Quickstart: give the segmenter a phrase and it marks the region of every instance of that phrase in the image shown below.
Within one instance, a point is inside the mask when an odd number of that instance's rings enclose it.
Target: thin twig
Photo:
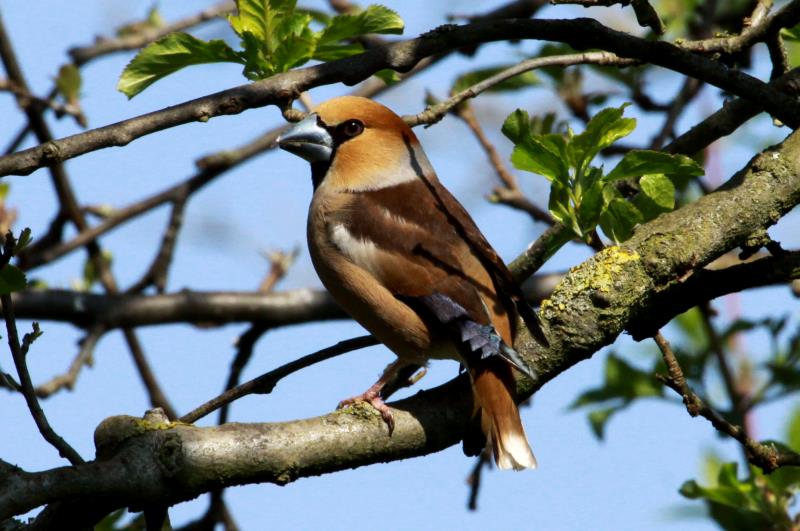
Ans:
[[[519,188],[516,178],[507,168],[494,145],[487,137],[471,106],[467,102],[455,107],[455,114],[462,119],[476,138],[487,156],[498,177],[501,182],[501,186],[496,187],[489,198],[492,202],[497,202],[528,213],[534,220],[553,225],[553,220],[548,212],[540,208],[528,200]]]
[[[247,395],[256,393],[261,394],[268,394],[282,378],[315,364],[348,352],[379,344],[374,337],[367,335],[341,341],[334,345],[302,357],[254,379],[239,385],[225,392],[188,413],[179,419],[180,422],[193,423],[224,405]]]
[[[762,469],[763,473],[768,473],[782,466],[800,466],[800,454],[784,449],[779,449],[773,444],[762,444],[748,437],[747,433],[741,426],[730,423],[716,411],[706,404],[688,385],[679,364],[669,344],[659,332],[654,337],[661,351],[670,376],[657,375],[660,381],[678,393],[682,398],[687,410],[691,416],[701,416],[709,421],[715,429],[730,436],[741,443],[745,449],[747,458],[750,463]]]
[[[66,372],[56,376],[49,381],[36,387],[35,391],[38,398],[46,398],[65,388],[71,391],[74,387],[80,372],[83,366],[91,366],[94,350],[99,340],[105,334],[106,330],[103,326],[94,326],[81,341],[79,351]]]
[[[38,323],[34,322],[32,335],[27,333],[21,345],[18,335],[11,296],[6,294],[0,296],[7,334],[8,342],[19,378],[21,390],[29,410],[39,431],[45,440],[58,450],[59,454],[70,461],[74,466],[84,463],[82,457],[61,437],[51,427],[38,401],[26,363],[25,356],[30,345],[40,333]]]
[[[472,470],[467,480],[470,490],[467,507],[471,511],[477,511],[477,501],[480,490],[482,477],[482,473],[485,468],[491,468],[491,451],[487,446],[476,459]]]
[[[128,293],[138,293],[146,289],[149,285],[153,285],[158,293],[164,293],[166,286],[168,271],[173,258],[179,232],[183,224],[184,213],[188,198],[188,193],[177,198],[173,203],[166,229],[163,234],[161,243],[155,258],[141,279],[128,289]]]
[[[186,30],[205,22],[213,20],[233,11],[235,7],[234,2],[230,0],[224,0],[207,9],[164,26],[156,27],[143,25],[140,30],[123,36],[113,38],[101,37],[92,45],[71,48],[67,51],[76,66],[81,66],[96,58],[113,53],[138,49],[170,33]]]
[[[686,78],[678,93],[667,111],[664,122],[659,132],[652,141],[649,149],[656,150],[660,150],[670,138],[675,138],[675,124],[685,108],[695,97],[704,85],[694,78]]]
[[[213,117],[239,113],[247,109],[270,105],[280,105],[291,99],[293,93],[332,82],[357,83],[386,68],[403,71],[413,68],[421,59],[489,41],[533,38],[565,42],[576,48],[602,47],[614,53],[632,56],[630,60],[647,61],[702,80],[737,95],[759,102],[765,109],[791,127],[800,123],[800,108],[792,98],[773,89],[769,85],[742,71],[729,69],[722,64],[664,41],[650,41],[610,29],[591,19],[555,20],[514,20],[484,21],[458,27],[450,27],[413,39],[397,42],[353,56],[323,64],[281,73],[258,82],[243,85],[113,124],[49,142],[0,158],[0,175],[27,174],[38,168],[104,148],[126,144],[138,138],[172,127],[196,121],[206,121]],[[781,17],[780,23],[791,23],[796,15],[792,10],[791,17]]]
[[[17,85],[11,80],[0,79],[0,91],[8,91],[15,95],[23,107],[32,106],[38,107],[40,110],[47,109],[53,110],[57,117],[68,115],[73,117],[85,128],[85,117],[80,107],[72,104],[63,104],[51,98],[43,98],[33,95]]]
[[[57,193],[60,209],[80,233],[89,228],[84,215],[80,208],[63,164],[55,161],[49,168],[53,185]],[[149,366],[140,343],[134,331],[130,329],[123,329],[123,335],[154,407],[161,407],[174,416],[175,412],[168,402]],[[1,16],[0,18],[0,56],[10,79],[24,90],[29,90]],[[98,243],[90,240],[86,245],[86,250],[106,292],[114,294],[119,291],[114,277]],[[53,142],[53,136],[40,110],[27,107],[22,107],[39,142],[48,143]]]
[[[639,64],[638,60],[619,57],[615,53],[606,52],[588,52],[584,53],[539,57],[525,60],[477,83],[441,102],[429,106],[423,111],[415,115],[402,116],[407,124],[413,127],[421,124],[432,125],[439,121],[456,106],[509,79],[526,72],[540,68],[554,66],[568,66],[580,64],[588,64],[626,66]]]

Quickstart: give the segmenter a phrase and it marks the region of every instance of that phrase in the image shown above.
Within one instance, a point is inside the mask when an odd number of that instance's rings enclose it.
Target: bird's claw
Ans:
[[[368,403],[379,412],[388,429],[389,436],[391,436],[395,427],[395,422],[390,408],[385,403],[378,393],[367,391],[361,395],[343,400],[338,404],[337,409],[341,409],[355,404],[359,402]]]

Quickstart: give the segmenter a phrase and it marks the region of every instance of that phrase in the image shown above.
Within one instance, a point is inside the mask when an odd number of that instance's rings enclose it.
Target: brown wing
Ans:
[[[398,297],[421,297],[437,293],[446,295],[466,309],[472,319],[481,324],[493,323],[505,341],[510,342],[512,338],[511,321],[505,306],[498,296],[496,282],[473,246],[466,241],[459,224],[453,218],[443,203],[421,179],[385,188],[353,194],[346,208],[336,213],[330,221],[331,226],[340,227],[339,246],[357,263],[369,271],[386,287]],[[466,213],[459,205],[471,228],[479,235],[482,245],[489,246]],[[348,241],[353,243],[348,250]],[[341,236],[346,234],[347,242]]]

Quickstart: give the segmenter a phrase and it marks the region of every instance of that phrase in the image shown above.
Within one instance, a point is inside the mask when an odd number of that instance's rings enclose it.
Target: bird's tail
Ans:
[[[473,390],[477,405],[480,409],[481,427],[492,449],[498,469],[510,469],[521,470],[525,468],[536,468],[537,463],[526,437],[517,406],[512,395],[513,378],[510,367],[505,361],[496,358],[484,360],[471,371]]]

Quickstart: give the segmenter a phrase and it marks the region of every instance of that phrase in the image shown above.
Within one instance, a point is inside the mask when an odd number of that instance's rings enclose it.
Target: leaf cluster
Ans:
[[[237,0],[237,13],[229,16],[227,20],[240,41],[240,49],[234,49],[222,40],[204,41],[186,33],[179,32],[171,33],[142,49],[125,68],[116,88],[131,98],[155,82],[187,66],[208,63],[229,62],[243,65],[243,75],[251,80],[259,80],[301,65],[311,60],[328,61],[353,55],[362,52],[364,47],[353,39],[366,34],[401,34],[405,25],[397,13],[381,5],[371,5],[357,13],[329,17],[323,14],[296,8],[296,0]],[[311,28],[312,22],[322,26],[318,31]]]
[[[608,238],[619,244],[630,236],[634,227],[674,208],[675,202],[674,178],[703,175],[703,168],[689,157],[657,151],[635,150],[628,151],[610,172],[605,173],[602,166],[593,165],[595,158],[604,150],[631,133],[636,125],[635,119],[623,117],[625,105],[618,108],[607,108],[595,114],[587,124],[583,133],[576,134],[569,128],[565,134],[554,133],[534,134],[531,130],[531,119],[526,111],[518,109],[508,116],[501,130],[515,145],[511,159],[516,168],[545,176],[551,183],[549,210],[558,222],[571,229],[576,236],[587,241],[598,224]],[[623,196],[616,185],[619,181],[638,178],[640,192],[630,199]]]

